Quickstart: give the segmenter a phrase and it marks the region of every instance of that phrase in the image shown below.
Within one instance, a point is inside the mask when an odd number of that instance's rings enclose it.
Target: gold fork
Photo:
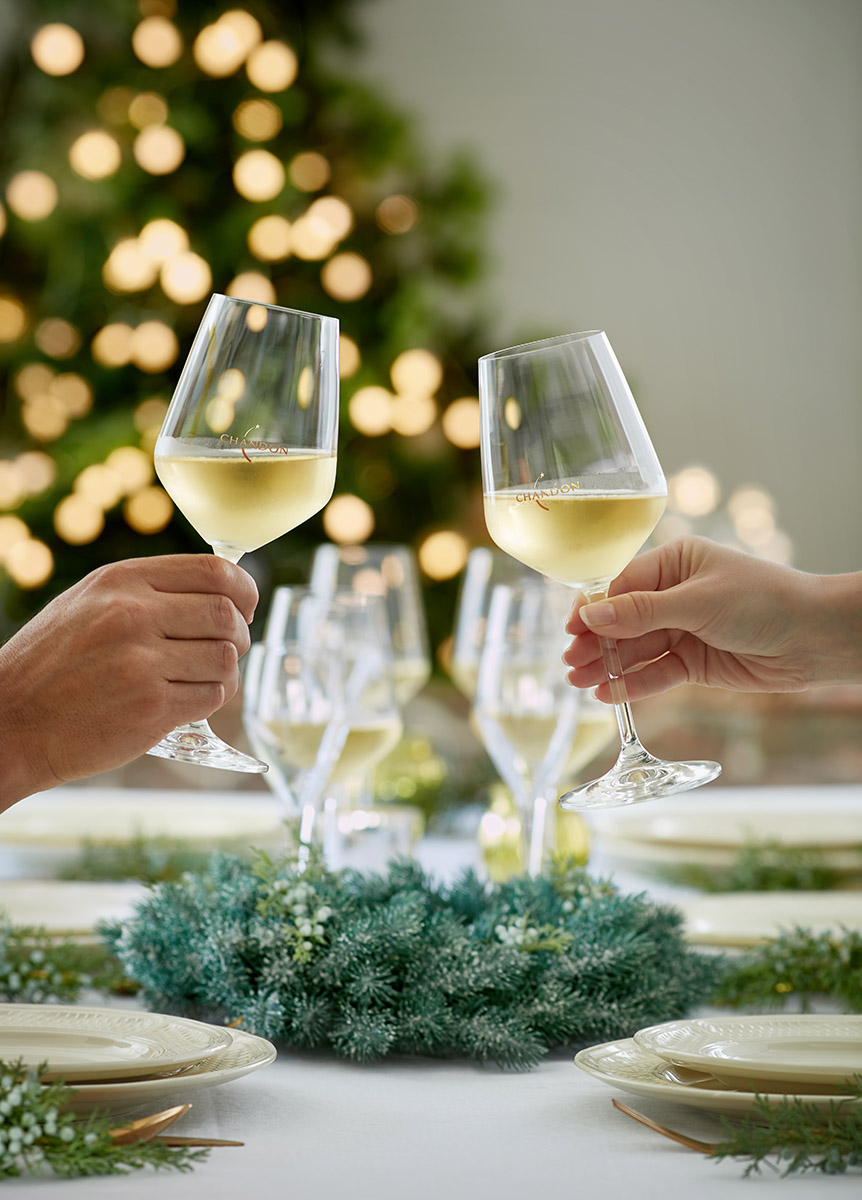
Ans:
[[[713,1155],[715,1151],[715,1144],[692,1138],[668,1128],[623,1104],[615,1098],[611,1101],[615,1108],[647,1127],[684,1146],[704,1154]]]
[[[124,1145],[133,1143],[150,1141],[172,1125],[191,1108],[191,1104],[185,1104],[176,1106],[162,1112],[139,1119],[122,1126],[109,1130],[109,1135],[116,1144]]]

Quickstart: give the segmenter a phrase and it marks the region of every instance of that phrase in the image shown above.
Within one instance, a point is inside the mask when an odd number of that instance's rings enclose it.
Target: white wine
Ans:
[[[552,713],[542,716],[527,714],[489,713],[486,715],[495,722],[503,738],[531,772],[541,765],[548,753],[552,739],[559,722],[558,716]]]
[[[396,658],[393,664],[394,689],[398,703],[403,706],[416,696],[428,681],[430,674],[430,665],[427,660],[421,658],[405,659]]]
[[[609,581],[621,572],[653,530],[665,508],[666,496],[640,493],[599,493],[578,490],[571,484],[523,490],[509,489],[485,496],[485,517],[488,530],[495,543],[508,554],[548,577],[570,585]]]
[[[338,758],[329,776],[329,783],[340,784],[361,777],[396,746],[402,734],[402,721],[396,716],[387,716],[351,725]],[[277,743],[280,756],[286,765],[296,770],[309,770],[315,763],[326,728],[325,724],[306,722],[290,722],[286,720],[271,720],[263,723],[272,739]]]
[[[564,779],[572,778],[607,746],[613,741],[618,729],[613,708],[597,705],[588,709],[582,701],[580,708],[576,733],[561,774]]]
[[[452,658],[449,665],[449,673],[458,690],[471,702],[475,699],[478,681],[479,664],[477,659],[473,661]]]
[[[202,538],[217,550],[225,548],[238,554],[249,552],[274,540],[302,523],[323,507],[332,495],[336,466],[336,455],[301,451],[258,451],[223,447],[204,454],[157,454],[155,458],[156,471],[165,489]]]

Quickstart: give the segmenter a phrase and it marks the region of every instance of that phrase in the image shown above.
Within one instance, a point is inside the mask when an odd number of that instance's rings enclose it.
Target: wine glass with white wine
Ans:
[[[609,585],[646,541],[664,510],[668,491],[660,464],[626,380],[605,333],[598,331],[564,335],[491,353],[479,359],[481,450],[486,524],[491,537],[501,549],[545,575],[585,593],[590,601],[606,597]],[[621,752],[612,769],[599,779],[574,788],[558,800],[563,809],[591,809],[632,804],[696,788],[715,778],[722,768],[711,761],[668,762],[646,752],[637,737],[616,642],[600,638],[621,737]]]
[[[208,304],[155,444],[155,467],[162,485],[201,537],[210,544],[215,554],[232,562],[287,533],[321,509],[331,497],[335,477],[338,422],[338,321],[333,318],[214,294]],[[205,721],[194,721],[171,732],[147,753],[197,765],[247,772],[265,772],[268,765],[235,749],[216,736]]]

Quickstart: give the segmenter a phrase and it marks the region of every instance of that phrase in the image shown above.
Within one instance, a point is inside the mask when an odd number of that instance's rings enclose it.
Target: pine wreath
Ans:
[[[393,861],[385,875],[333,873],[314,860],[299,874],[294,866],[260,857],[253,867],[233,856],[217,855],[204,872],[156,886],[128,923],[105,928],[105,937],[128,977],[140,985],[144,1002],[154,1009],[210,1019],[241,1020],[243,1028],[297,1049],[324,1048],[361,1063],[393,1054],[473,1059],[521,1069],[532,1067],[550,1050],[626,1036],[644,1025],[678,1017],[707,1000],[721,973],[720,959],[691,950],[681,937],[679,912],[638,895],[625,895],[571,864],[555,863],[549,875],[490,885],[468,871],[448,888],[433,883],[413,860]]]

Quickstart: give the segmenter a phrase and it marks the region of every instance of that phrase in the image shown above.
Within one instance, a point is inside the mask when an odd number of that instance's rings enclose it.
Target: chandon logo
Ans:
[[[580,483],[555,485],[547,488],[539,488],[539,482],[543,477],[544,473],[540,473],[532,489],[528,491],[517,493],[515,498],[517,503],[533,501],[547,512],[549,507],[541,501],[559,495],[565,495],[580,490]]]
[[[238,446],[246,460],[252,462],[246,452],[246,448],[258,451],[264,450],[276,454],[289,454],[288,448],[282,444],[263,440],[248,439],[245,437],[239,438],[224,433],[220,437],[221,443],[227,446]]]

